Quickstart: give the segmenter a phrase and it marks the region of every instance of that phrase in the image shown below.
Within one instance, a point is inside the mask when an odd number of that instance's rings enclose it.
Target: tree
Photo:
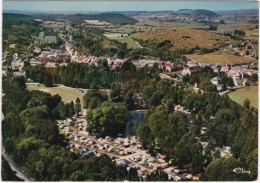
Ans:
[[[171,99],[170,98],[167,102],[167,109],[169,113],[173,112],[174,110],[174,101]]]
[[[132,126],[132,122],[130,120],[127,124],[126,129],[126,136],[130,138],[133,134]]]
[[[77,96],[75,107],[75,111],[78,116],[81,111],[81,107],[80,100]]]
[[[44,77],[44,81],[43,82],[46,87],[49,87],[53,86],[53,79],[51,75],[50,74],[46,73]]]
[[[246,160],[246,162],[249,168],[250,174],[250,180],[253,181],[257,179],[258,173],[258,150],[256,149],[252,151],[248,156]]]
[[[137,120],[135,120],[134,125],[134,134],[137,135],[137,131],[139,127],[140,122]]]
[[[248,98],[244,100],[243,105],[245,108],[250,109],[250,100]]]
[[[238,167],[239,165],[237,160],[231,156],[232,157],[222,158],[218,159],[214,161],[212,161],[206,169],[204,174],[203,175],[201,180],[208,181],[237,181],[241,180],[241,175],[243,174],[238,174],[233,172],[233,169]],[[223,167],[221,168],[218,167]]]
[[[194,156],[193,151],[193,137],[189,136],[186,133],[182,138],[177,144],[174,148],[174,163],[180,168],[185,168],[187,165],[188,164],[192,162],[192,157]]]
[[[82,171],[77,171],[73,172],[73,173],[70,177],[70,181],[84,181],[84,175]]]
[[[150,129],[148,125],[139,125],[137,132],[138,137],[142,145],[145,149],[149,149],[153,147],[154,145],[154,136],[152,134]]]
[[[104,102],[101,106],[97,108],[92,110],[88,108],[86,118],[88,122],[88,126],[87,129],[90,133],[103,136],[116,136],[120,133],[125,133],[126,127],[127,124],[130,118],[130,114],[126,107],[121,104],[117,103],[110,102],[106,101],[108,102]]]

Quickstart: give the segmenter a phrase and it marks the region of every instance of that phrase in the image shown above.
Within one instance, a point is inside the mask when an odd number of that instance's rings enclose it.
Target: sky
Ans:
[[[57,12],[62,11],[72,11],[74,12],[81,11],[79,12],[86,11],[86,12],[93,11],[152,11],[173,10],[173,11],[181,9],[196,9],[219,10],[228,10],[251,9],[257,9],[259,4],[255,1],[228,1],[230,2],[224,1],[208,1],[204,2],[200,1],[197,2],[193,1],[180,2],[180,1],[136,1],[129,2],[129,1],[83,1],[73,1],[75,2],[67,1],[6,1],[3,5],[3,10],[20,10],[24,11],[28,10],[39,11],[49,11],[53,12],[53,11]]]

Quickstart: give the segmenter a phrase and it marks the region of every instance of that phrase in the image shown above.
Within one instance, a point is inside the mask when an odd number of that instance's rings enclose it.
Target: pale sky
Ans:
[[[157,11],[168,10],[191,9],[196,9],[219,10],[228,10],[251,9],[258,9],[258,3],[255,1],[220,1],[197,1],[199,2],[191,1],[187,1],[183,2],[177,1],[133,1],[132,2],[128,1],[75,1],[16,1],[6,1],[3,5],[3,10],[20,10],[27,11],[25,10],[42,11],[56,11],[54,12],[63,11],[75,11],[73,12],[82,11],[142,11]]]

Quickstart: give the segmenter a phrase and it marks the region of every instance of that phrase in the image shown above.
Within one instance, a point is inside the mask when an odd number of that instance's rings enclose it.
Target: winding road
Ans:
[[[26,182],[30,182],[30,180],[17,168],[16,167],[13,162],[8,156],[6,153],[4,148],[2,146],[2,154],[10,166],[12,170],[16,172],[16,176],[22,179]]]

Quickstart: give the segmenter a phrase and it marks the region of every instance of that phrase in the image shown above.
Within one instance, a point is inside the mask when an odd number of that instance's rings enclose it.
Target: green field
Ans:
[[[110,39],[113,39],[118,41],[122,43],[127,43],[127,46],[130,47],[136,48],[140,48],[140,46],[132,39],[128,37],[110,37]]]
[[[56,36],[45,36],[44,41],[44,43],[57,43],[57,39]]]
[[[54,87],[46,87],[40,84],[38,85],[31,85],[27,87],[30,90],[38,90],[50,93],[52,95],[53,95],[57,94],[61,96],[63,102],[68,103],[71,101],[76,101],[77,97],[79,97],[81,101],[83,101],[82,99],[84,95],[87,90],[88,89],[78,89],[74,88],[66,87],[62,85],[61,85]],[[84,93],[82,92],[80,91],[84,91]]]
[[[39,44],[43,44],[47,43],[49,44],[53,43],[57,43],[57,39],[56,36],[45,36],[44,32],[40,32],[38,36],[39,37],[34,37],[35,39],[35,43]]]
[[[228,93],[228,95],[231,99],[240,104],[243,104],[244,100],[248,98],[250,100],[251,106],[256,107],[254,108],[258,108],[258,86],[252,86],[244,88],[240,89],[237,89],[236,91]]]
[[[113,33],[128,34],[130,34],[134,32],[134,31],[130,29],[116,28],[108,28],[104,29],[104,30],[111,33]]]

